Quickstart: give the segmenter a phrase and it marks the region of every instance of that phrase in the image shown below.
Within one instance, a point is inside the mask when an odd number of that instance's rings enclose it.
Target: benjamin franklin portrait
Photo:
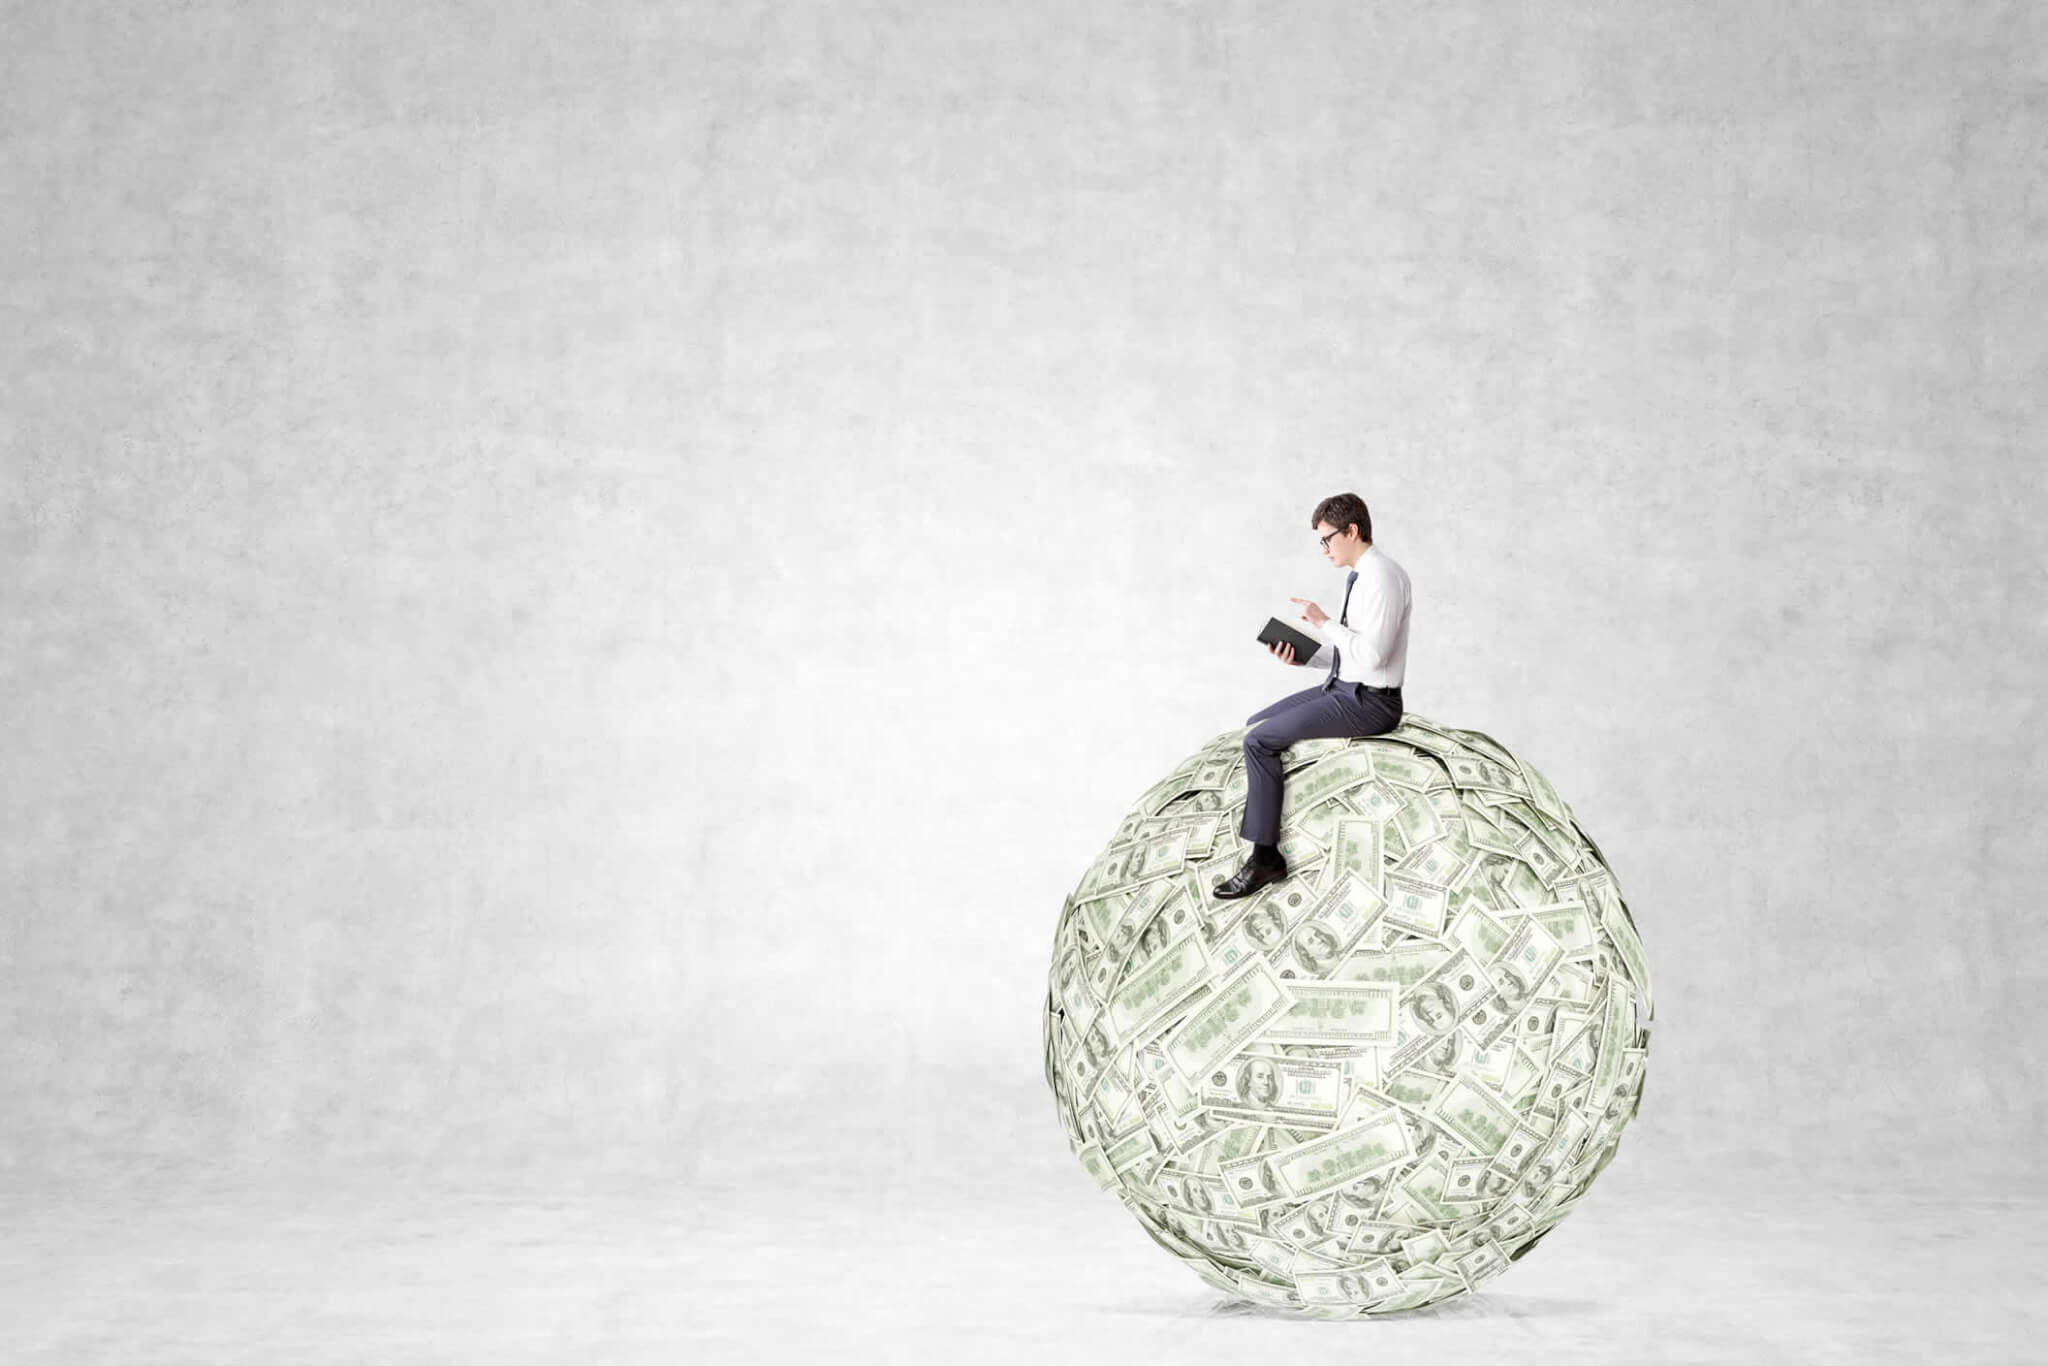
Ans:
[[[1455,1072],[1461,1051],[1461,1035],[1453,1031],[1443,1035],[1440,1041],[1429,1050],[1425,1058],[1434,1068],[1448,1075]]]
[[[1236,1094],[1247,1107],[1257,1109],[1269,1108],[1277,1099],[1281,1089],[1277,1069],[1271,1059],[1253,1056],[1244,1063],[1237,1077]]]
[[[1245,935],[1263,951],[1269,951],[1280,942],[1285,931],[1285,923],[1277,907],[1267,903],[1256,907],[1247,914],[1244,924]]]
[[[1410,1001],[1411,1013],[1430,1032],[1439,1032],[1450,1029],[1456,1022],[1456,1001],[1444,983],[1438,982],[1419,989]]]
[[[1139,937],[1137,948],[1137,956],[1141,961],[1149,959],[1166,946],[1167,932],[1164,917],[1155,917],[1146,927]]]
[[[1320,976],[1326,973],[1340,955],[1341,947],[1335,936],[1324,926],[1315,924],[1307,927],[1296,937],[1294,947],[1295,955],[1307,970]]]

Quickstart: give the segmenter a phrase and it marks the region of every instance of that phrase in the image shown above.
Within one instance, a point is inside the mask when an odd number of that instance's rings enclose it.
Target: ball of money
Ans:
[[[1212,889],[1243,861],[1244,727],[1220,735],[1145,793],[1065,902],[1055,934],[1043,1029],[1046,1075],[1062,1123],[1085,1171],[1129,1208],[1148,1234],[1219,1291],[1318,1317],[1382,1316],[1466,1294],[1507,1270],[1582,1200],[1641,1103],[1650,1021],[1650,979],[1641,943],[1612,871],[1548,780],[1486,734],[1440,726],[1412,712],[1386,735],[1298,742],[1287,751],[1279,844],[1289,875],[1249,897],[1223,901]]]

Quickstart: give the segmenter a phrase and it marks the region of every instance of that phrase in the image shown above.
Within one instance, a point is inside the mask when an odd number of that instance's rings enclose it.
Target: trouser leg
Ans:
[[[1299,739],[1366,736],[1385,733],[1397,727],[1403,711],[1393,699],[1377,694],[1360,695],[1342,684],[1332,689],[1308,689],[1257,715],[1243,742],[1247,776],[1247,800],[1239,834],[1253,843],[1277,844],[1281,818],[1284,751]]]

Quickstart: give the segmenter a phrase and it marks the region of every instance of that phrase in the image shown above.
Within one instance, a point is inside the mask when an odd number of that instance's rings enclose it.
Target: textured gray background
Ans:
[[[1229,1320],[1071,1162],[1040,1075],[1038,1011],[1059,904],[1137,795],[1196,746],[1313,675],[1276,666],[1249,638],[1291,596],[1342,596],[1306,525],[1320,496],[1354,489],[1414,583],[1408,710],[1492,735],[1545,770],[1610,858],[1643,931],[1658,1003],[1643,1109],[1592,1201],[1491,1299],[1586,1256],[1553,1309],[1641,1302],[1650,1262],[1674,1297],[1709,1292],[1685,1239],[1720,1218],[1719,1268],[1776,1247],[1796,1285],[1832,1249],[1893,1302],[1933,1303],[2041,1269],[2040,1240],[1963,1202],[2039,1190],[2044,772],[2037,732],[2048,606],[2040,557],[2048,11],[2026,4],[817,3],[4,5],[0,17],[0,690],[8,736],[0,789],[0,1240],[17,1347],[94,1360],[173,1332],[205,1360],[394,1330],[374,1280],[327,1326],[274,1308],[351,1287],[339,1236],[482,1190],[587,1200],[550,1276],[592,1276],[610,1197],[698,1257],[649,1278],[676,1321],[544,1316],[484,1251],[441,1271],[462,1335],[411,1325],[422,1360],[608,1342],[743,1353],[822,1275],[876,1337],[824,1336],[819,1350],[959,1347],[983,1317],[923,1320],[933,1276],[989,1297],[1055,1266],[1100,1309],[1135,1284],[1164,1306],[1137,1334],[1148,1351],[1297,1326]],[[1747,1204],[1772,1204],[1796,1229],[1755,1234]],[[432,1277],[372,1238],[368,1266]],[[1985,1351],[2033,1323],[1978,1319]],[[276,1209],[312,1223],[296,1262]]]

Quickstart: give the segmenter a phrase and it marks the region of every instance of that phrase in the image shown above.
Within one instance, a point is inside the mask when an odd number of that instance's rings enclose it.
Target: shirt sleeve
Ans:
[[[1364,576],[1354,585],[1347,615],[1354,624],[1342,625],[1333,617],[1326,620],[1316,629],[1325,641],[1359,664],[1363,670],[1378,670],[1385,667],[1397,625],[1398,605],[1382,577],[1375,575],[1369,579]]]

